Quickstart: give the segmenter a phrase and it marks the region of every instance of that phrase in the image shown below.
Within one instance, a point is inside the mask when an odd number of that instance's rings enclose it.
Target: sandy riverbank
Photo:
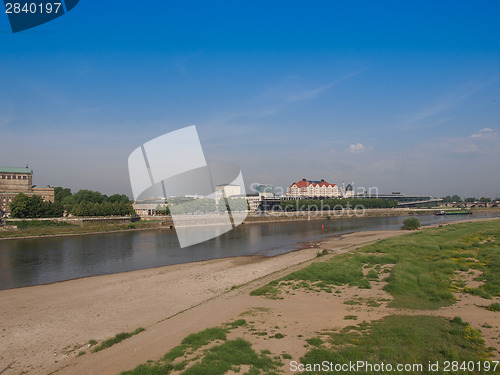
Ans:
[[[36,374],[47,374],[52,372],[74,374],[116,374],[152,358],[157,358],[177,344],[188,334],[226,321],[252,307],[255,297],[249,297],[249,291],[315,257],[318,249],[310,248],[274,257],[241,257],[186,264],[94,277],[20,289],[0,291],[1,340],[0,359],[0,371],[16,361],[4,374],[19,374],[25,372]],[[102,340],[124,331],[132,331],[143,326],[147,331],[107,350],[77,357],[80,350],[85,349],[89,340]],[[355,233],[329,240],[329,248],[335,251],[399,234],[399,231]],[[248,283],[253,284],[234,289],[232,287]]]
[[[245,316],[251,315],[256,328],[270,331],[279,326],[286,337],[281,340],[272,340],[250,335],[246,337],[257,350],[267,349],[276,354],[287,352],[296,360],[305,353],[304,342],[297,337],[309,337],[325,327],[341,327],[353,323],[343,318],[354,313],[360,321],[377,319],[400,311],[382,305],[376,308],[345,305],[345,301],[352,298],[373,299],[391,299],[379,283],[369,290],[344,287],[341,294],[328,296],[298,292],[279,301],[249,296],[250,291],[313,261],[319,249],[329,249],[330,257],[380,239],[405,234],[401,231],[376,231],[354,233],[330,238],[314,247],[274,257],[239,257],[157,268],[69,281],[48,285],[0,291],[0,317],[1,325],[0,372],[11,365],[3,374],[115,374],[132,368],[151,359],[156,360],[179,343],[189,334]],[[445,316],[461,316],[476,328],[487,322],[500,327],[500,319],[496,313],[475,307],[485,302],[474,296],[465,296],[459,303],[444,309],[428,312]],[[142,326],[146,331],[98,353],[91,353],[87,346],[89,340],[101,341],[121,332],[130,332]],[[489,345],[495,345],[494,338],[499,334],[498,329],[491,329],[486,338]],[[78,357],[79,351],[86,351],[85,355]]]

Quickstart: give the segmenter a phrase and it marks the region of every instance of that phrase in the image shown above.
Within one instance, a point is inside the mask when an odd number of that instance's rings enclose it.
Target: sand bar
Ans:
[[[239,314],[253,303],[254,298],[249,296],[249,291],[315,257],[318,249],[314,247],[274,257],[238,257],[171,266],[67,281],[54,284],[0,291],[1,342],[0,355],[0,371],[11,365],[4,375],[26,372],[36,374],[47,374],[52,372],[74,374],[116,374],[123,370],[129,369],[149,359],[157,359],[173,346],[178,345],[187,334],[224,322]],[[360,232],[331,239],[329,247],[337,250],[373,241],[401,233],[398,231]],[[103,340],[121,332],[132,331],[139,327],[145,327],[146,331],[106,350],[77,357],[80,350],[85,349],[89,340]],[[253,284],[230,290],[235,286],[249,283]]]

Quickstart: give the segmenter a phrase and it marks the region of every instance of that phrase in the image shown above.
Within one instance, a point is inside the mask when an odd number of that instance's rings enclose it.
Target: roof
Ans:
[[[32,174],[33,172],[32,170],[28,168],[16,167],[4,167],[0,166],[0,173],[27,173]]]
[[[331,184],[323,180],[321,181],[314,181],[300,180],[300,181],[293,183],[290,187],[294,185],[295,184],[298,188],[302,188],[307,187],[310,185],[318,185],[322,187],[323,186],[336,186],[336,184]]]

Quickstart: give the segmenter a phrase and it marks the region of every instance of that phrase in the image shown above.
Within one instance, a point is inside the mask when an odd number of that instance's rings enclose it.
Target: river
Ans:
[[[400,228],[405,216],[380,217],[272,223],[245,224],[217,238],[186,248],[180,249],[174,230],[153,230],[31,239],[0,240],[0,290],[44,284],[85,277],[136,270],[175,264],[192,262],[233,256],[256,255],[273,256],[298,249],[303,242],[316,240],[329,236],[361,231],[382,230],[392,230]],[[464,216],[440,216],[427,215],[418,217],[422,225],[427,225],[464,219]],[[500,216],[498,212],[473,214],[475,218]]]

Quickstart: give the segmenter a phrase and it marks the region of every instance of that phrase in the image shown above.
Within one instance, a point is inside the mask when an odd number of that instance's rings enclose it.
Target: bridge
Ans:
[[[407,207],[428,206],[437,206],[444,200],[440,198],[431,198],[429,199],[413,201],[408,201],[398,202],[398,207]]]

